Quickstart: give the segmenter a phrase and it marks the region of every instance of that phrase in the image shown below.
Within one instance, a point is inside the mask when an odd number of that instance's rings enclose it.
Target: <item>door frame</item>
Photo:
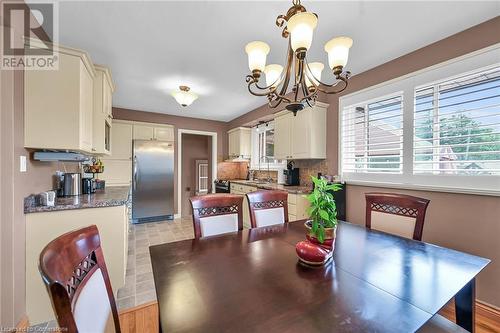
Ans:
[[[178,150],[177,159],[177,212],[174,217],[179,219],[182,215],[182,134],[190,134],[210,136],[212,137],[212,177],[212,182],[216,179],[217,175],[217,132],[202,131],[186,129],[178,129],[177,134],[177,152]],[[214,193],[215,186],[212,186],[212,193]]]

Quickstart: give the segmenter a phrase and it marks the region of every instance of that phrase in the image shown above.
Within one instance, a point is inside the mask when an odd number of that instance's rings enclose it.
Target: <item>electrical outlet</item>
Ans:
[[[27,170],[27,161],[26,156],[20,156],[20,172],[26,172]]]

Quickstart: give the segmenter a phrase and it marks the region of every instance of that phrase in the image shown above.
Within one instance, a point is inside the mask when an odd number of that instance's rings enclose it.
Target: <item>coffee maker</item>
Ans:
[[[299,168],[295,168],[293,167],[294,163],[295,162],[291,161],[287,163],[287,169],[282,170],[285,177],[285,186],[300,186]]]

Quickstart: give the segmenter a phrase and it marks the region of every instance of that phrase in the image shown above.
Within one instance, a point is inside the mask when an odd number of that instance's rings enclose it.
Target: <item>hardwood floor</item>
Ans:
[[[150,303],[135,307],[121,312],[119,316],[122,333],[142,333],[159,332],[158,307],[157,302],[150,302]],[[500,312],[478,302],[476,305],[476,333],[500,333]],[[450,320],[454,321],[455,319],[454,303],[451,302],[439,313]]]
[[[499,311],[481,303],[476,301],[476,321],[475,325],[476,333],[500,333],[500,311]],[[441,315],[454,322],[455,320],[455,312],[454,301],[449,302],[440,312]]]
[[[142,305],[122,311],[119,315],[120,327],[122,333],[150,333],[159,332],[159,322],[158,305],[156,301]]]

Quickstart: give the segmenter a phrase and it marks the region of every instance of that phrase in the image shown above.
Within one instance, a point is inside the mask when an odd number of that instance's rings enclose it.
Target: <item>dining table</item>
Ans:
[[[412,332],[419,330],[451,300],[455,299],[456,323],[469,332],[474,332],[475,278],[488,263],[488,259],[447,248],[368,229],[361,225],[339,221],[332,260],[322,267],[312,267],[299,262],[295,248],[296,243],[305,239],[306,229],[302,220],[279,225],[244,230],[212,237],[188,240],[151,246],[150,253],[159,308],[160,325],[162,332]]]

